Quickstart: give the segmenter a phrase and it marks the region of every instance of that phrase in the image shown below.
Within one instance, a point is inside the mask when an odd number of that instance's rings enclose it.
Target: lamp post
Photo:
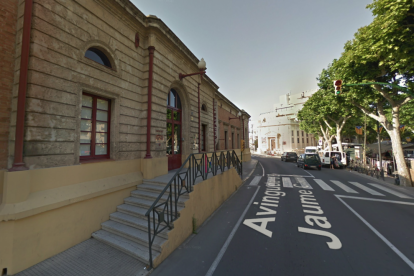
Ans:
[[[198,149],[199,153],[201,152],[200,135],[200,126],[201,122],[200,109],[200,87],[201,83],[202,75],[204,75],[207,68],[206,67],[206,63],[203,58],[199,61],[198,66],[199,72],[194,73],[186,74],[179,73],[179,77],[180,81],[184,78],[190,76],[196,75],[200,75],[200,82],[198,82]]]
[[[242,162],[243,158],[242,160],[243,155],[244,145],[241,145],[241,178],[243,174],[243,163],[242,165],[243,160]],[[239,111],[237,115],[237,117],[229,117],[229,121],[233,119],[239,119],[240,121],[241,116],[241,112]],[[244,139],[244,132],[243,133],[243,137]],[[243,126],[243,131],[244,131],[244,127]],[[243,139],[243,142],[242,143],[245,141]]]

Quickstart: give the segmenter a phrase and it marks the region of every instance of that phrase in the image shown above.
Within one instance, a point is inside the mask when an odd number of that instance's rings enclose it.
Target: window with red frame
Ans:
[[[110,158],[110,100],[97,96],[86,94],[82,94],[82,102],[80,136],[80,160],[99,159],[106,159]]]

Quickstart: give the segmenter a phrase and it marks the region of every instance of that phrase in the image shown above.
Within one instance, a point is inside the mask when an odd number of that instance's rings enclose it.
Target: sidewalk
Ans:
[[[118,250],[91,238],[66,250],[15,275],[16,276],[78,276],[82,275],[93,276],[131,276],[144,276],[149,274],[145,264]],[[258,161],[253,159],[247,162],[243,162],[243,183],[253,172],[257,165]]]
[[[405,187],[397,185],[395,185],[395,181],[393,176],[384,175],[384,180],[382,180],[381,176],[378,180],[376,177],[371,177],[370,175],[362,174],[364,173],[359,173],[355,171],[350,171],[350,173],[358,174],[360,176],[370,180],[384,185],[400,191],[400,192],[404,192],[414,197],[414,187]]]

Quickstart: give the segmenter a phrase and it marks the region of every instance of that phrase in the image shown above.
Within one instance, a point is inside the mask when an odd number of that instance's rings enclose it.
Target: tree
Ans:
[[[347,100],[354,104],[368,116],[378,121],[388,133],[391,139],[400,178],[401,186],[411,186],[409,173],[404,158],[401,144],[400,127],[400,110],[413,99],[413,97],[392,85],[407,86],[412,92],[414,87],[414,2],[410,0],[376,0],[368,6],[376,17],[370,25],[360,28],[352,40],[345,44],[344,51],[338,61],[332,64],[334,74],[347,83],[378,82],[387,83],[391,85],[378,85],[352,87],[345,93]],[[391,116],[387,116],[387,108]]]
[[[308,133],[311,133],[318,136],[323,136],[324,140],[328,145],[329,150],[333,149],[332,148],[332,140],[335,136],[331,126],[327,122],[328,117],[327,116],[329,108],[326,104],[326,102],[324,99],[324,91],[319,90],[310,97],[306,102],[302,108],[298,113],[298,118],[300,122],[300,128]]]

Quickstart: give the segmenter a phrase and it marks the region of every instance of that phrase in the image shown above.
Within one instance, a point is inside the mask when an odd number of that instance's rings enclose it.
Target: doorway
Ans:
[[[166,154],[168,158],[168,170],[180,168],[182,164],[181,160],[182,152],[181,143],[182,145],[182,115],[181,102],[179,97],[176,91],[172,89],[169,93],[167,100],[167,120],[166,143]]]

